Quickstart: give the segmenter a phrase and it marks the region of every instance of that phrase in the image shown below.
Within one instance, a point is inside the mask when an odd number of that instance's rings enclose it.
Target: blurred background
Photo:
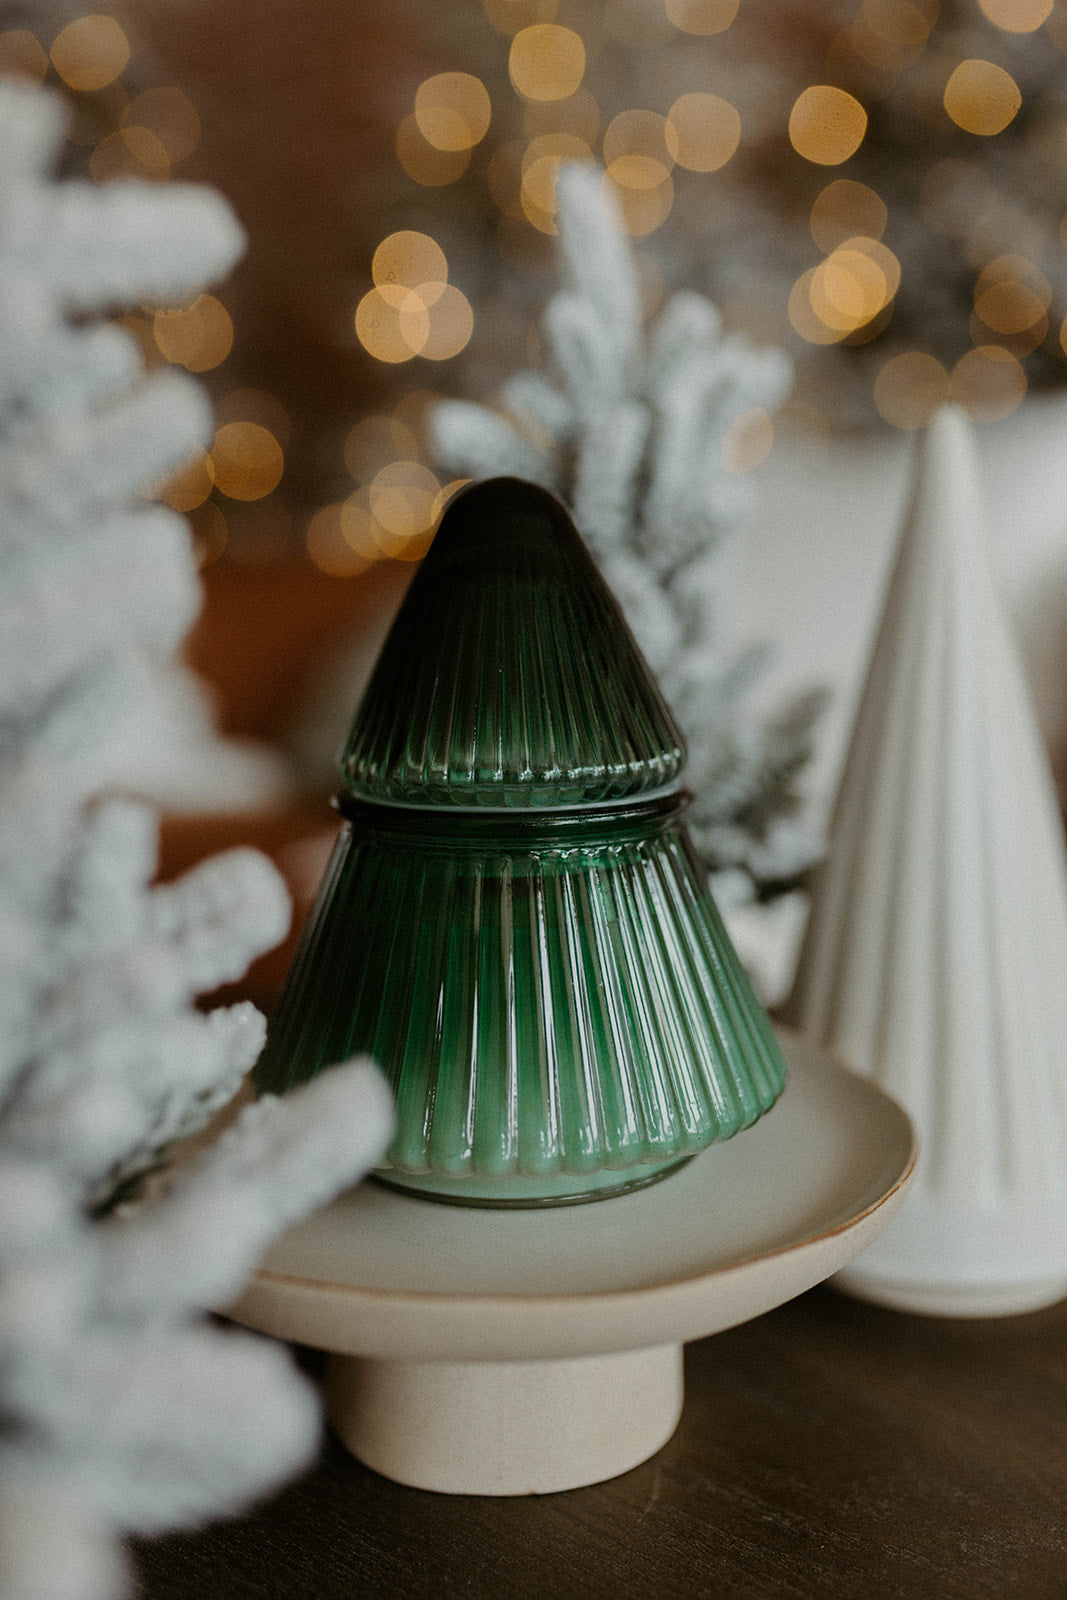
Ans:
[[[323,760],[348,683],[351,704],[454,481],[430,457],[424,417],[438,395],[487,398],[515,367],[540,365],[539,312],[555,280],[555,176],[565,160],[599,161],[636,247],[647,315],[676,287],[699,289],[718,304],[727,330],[787,351],[797,372],[789,401],[733,443],[729,470],[754,476],[760,500],[735,580],[732,624],[739,640],[770,637],[777,654],[761,693],[823,681],[835,691],[811,774],[812,806],[825,812],[848,727],[905,489],[910,434],[951,397],[980,424],[997,549],[1057,775],[1067,772],[1067,399],[1067,7],[1047,0],[440,0],[134,0],[107,8],[8,0],[0,14],[0,70],[58,89],[71,106],[63,170],[95,180],[207,181],[229,198],[248,235],[247,255],[230,281],[188,304],[127,315],[149,365],[172,364],[198,375],[216,401],[216,437],[164,492],[192,523],[206,603],[187,655],[211,688],[222,730],[266,740],[289,766],[291,788],[235,818],[172,817],[167,830],[170,868],[231,837],[256,837],[277,853],[295,885],[313,880],[321,856],[305,844],[328,826]]]

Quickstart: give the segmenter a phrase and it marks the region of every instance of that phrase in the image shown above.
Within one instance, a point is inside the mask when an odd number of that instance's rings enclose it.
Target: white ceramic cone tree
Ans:
[[[913,1189],[897,1220],[838,1280],[849,1292],[903,1309],[943,1315],[998,1315],[1035,1309],[1067,1296],[1067,875],[1062,824],[1016,647],[1001,607],[987,541],[974,443],[964,414],[950,407],[936,417],[919,443],[911,500],[836,804],[829,857],[819,873],[788,1020],[818,1038],[904,1103],[917,1125],[922,1151]]]

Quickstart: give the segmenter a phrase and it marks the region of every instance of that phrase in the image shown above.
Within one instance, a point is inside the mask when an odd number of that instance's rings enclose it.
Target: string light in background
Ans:
[[[741,135],[741,120],[736,108],[727,100],[711,93],[691,92],[676,99],[667,116],[673,142],[674,158],[679,165],[691,171],[705,173],[719,170],[732,158],[738,147]]]
[[[70,89],[83,92],[99,90],[112,83],[122,72],[130,60],[130,45],[122,28],[113,17],[105,15],[89,15],[77,19],[62,29],[53,42],[50,54],[52,66]]]
[[[222,303],[213,295],[203,293],[189,307],[158,311],[153,318],[153,337],[160,352],[168,362],[181,366],[191,372],[200,373],[212,370],[223,362],[231,351],[234,335],[232,320]]]
[[[994,63],[979,59],[970,59],[960,63],[949,77],[944,93],[944,109],[958,126],[969,133],[989,137],[1000,133],[1012,122],[1022,103],[1022,96],[1015,81],[1007,71]]]
[[[679,30],[692,35],[707,36],[718,34],[726,30],[734,20],[739,8],[739,0],[664,0],[667,17]]]
[[[1005,31],[1013,33],[1028,33],[1036,31],[1050,16],[1053,10],[1053,0],[978,0],[981,10],[990,21]]]
[[[373,255],[372,271],[375,287],[362,297],[355,312],[356,335],[370,355],[381,361],[398,365],[419,355],[438,362],[452,358],[466,346],[473,330],[473,311],[462,291],[448,283],[448,263],[439,245],[427,235],[413,230],[401,230],[382,241]]]
[[[788,128],[790,141],[797,153],[811,162],[824,165],[837,165],[848,159],[859,148],[867,129],[867,114],[858,100],[846,91],[829,85],[814,85],[805,89],[796,100],[790,114]]]
[[[578,88],[585,73],[586,53],[582,38],[571,29],[551,23],[538,23],[518,31],[512,41],[509,56],[509,72],[514,89],[527,99],[537,101],[555,101],[570,97]]]
[[[427,142],[439,151],[448,152],[468,151],[483,139],[489,127],[491,116],[490,98],[481,80],[469,73],[451,72],[436,75],[424,81],[416,93],[414,114],[417,127]]]
[[[49,69],[49,57],[44,48],[32,33],[23,29],[13,29],[0,32],[0,73],[27,78],[37,84],[43,83]]]

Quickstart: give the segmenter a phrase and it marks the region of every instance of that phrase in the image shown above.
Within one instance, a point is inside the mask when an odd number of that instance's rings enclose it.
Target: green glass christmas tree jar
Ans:
[[[729,942],[684,828],[683,739],[622,617],[562,505],[546,491],[511,478],[469,487],[452,501],[382,650],[343,754],[342,829],[254,1074],[259,1088],[279,1093],[356,1052],[371,1053],[393,1082],[398,1128],[380,1179],[428,1198],[484,1205],[558,1204],[610,1197],[659,1178],[700,1150],[747,1127],[772,1105],[783,1087],[785,1067],[776,1039]]]

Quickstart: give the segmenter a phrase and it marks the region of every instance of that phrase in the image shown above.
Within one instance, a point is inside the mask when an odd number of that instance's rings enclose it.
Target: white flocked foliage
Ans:
[[[805,693],[768,721],[743,713],[740,699],[763,661],[761,650],[732,651],[721,615],[736,541],[752,507],[752,486],[724,468],[721,442],[736,419],[757,407],[771,413],[788,394],[792,370],[783,354],[723,335],[716,307],[692,291],[673,294],[647,333],[643,325],[637,268],[600,171],[577,163],[560,171],[558,220],[564,284],[546,306],[541,330],[546,372],[523,371],[502,388],[499,410],[463,401],[441,401],[431,416],[435,453],[450,471],[480,478],[508,472],[542,483],[566,500],[687,735],[690,756],[687,779],[696,796],[689,818],[696,843],[730,895],[794,878],[816,858],[819,844],[797,818],[796,778],[807,757],[821,696]]]
[[[297,1470],[315,1448],[319,1424],[314,1396],[277,1346],[210,1325],[204,1312],[232,1299],[272,1236],[368,1170],[390,1137],[391,1098],[376,1068],[354,1061],[289,1097],[248,1106],[214,1145],[133,1200],[139,1181],[232,1097],[262,1045],[264,1020],[250,1003],[200,1012],[193,998],[240,976],[251,959],[283,937],[290,913],[282,881],[268,860],[247,849],[228,852],[169,885],[154,886],[157,822],[143,802],[100,794],[99,752],[141,688],[134,652],[173,652],[198,608],[198,584],[186,524],[148,496],[210,433],[210,411],[196,384],[175,374],[143,376],[135,342],[104,318],[128,305],[184,299],[229,268],[241,246],[239,228],[218,196],[190,186],[56,184],[48,174],[63,128],[59,106],[43,92],[0,85],[0,1600],[113,1600],[127,1591],[120,1534],[177,1528],[234,1509]]]

